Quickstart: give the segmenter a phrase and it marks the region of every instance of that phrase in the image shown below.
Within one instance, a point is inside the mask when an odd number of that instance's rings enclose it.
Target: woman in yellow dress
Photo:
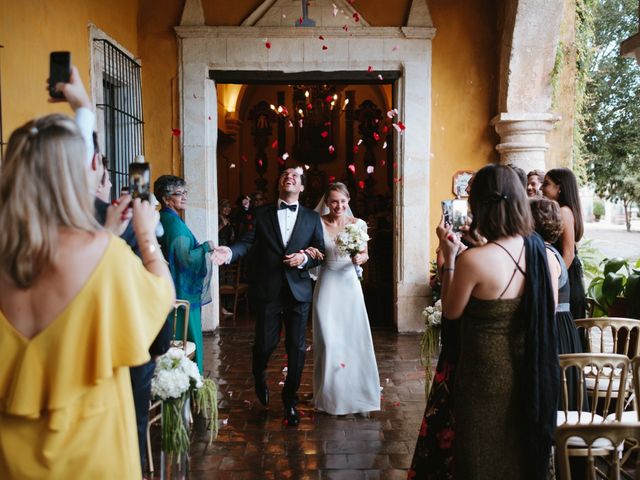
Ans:
[[[147,203],[136,199],[133,204],[133,226],[142,255],[142,262],[122,240],[104,231],[95,223],[85,161],[85,144],[78,128],[72,120],[62,115],[51,115],[27,123],[12,133],[0,177],[0,479],[61,479],[80,478],[139,479],[141,475],[129,367],[149,361],[148,348],[163,324],[175,296],[168,269],[162,257],[154,232],[159,214]]]

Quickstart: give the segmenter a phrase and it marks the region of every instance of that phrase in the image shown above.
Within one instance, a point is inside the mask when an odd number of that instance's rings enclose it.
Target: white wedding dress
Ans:
[[[375,411],[380,410],[380,402],[381,394],[379,377],[370,328],[361,285],[350,257],[339,255],[333,238],[328,235],[323,225],[325,248],[325,256],[315,288],[313,300],[314,401],[316,409],[335,415]],[[363,220],[357,219],[357,225],[366,231],[367,225]]]

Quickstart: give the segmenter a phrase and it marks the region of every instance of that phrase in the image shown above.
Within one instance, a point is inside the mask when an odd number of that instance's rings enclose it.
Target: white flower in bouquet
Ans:
[[[192,386],[196,388],[202,387],[203,381],[196,364],[185,355],[184,350],[175,347],[170,349],[158,359],[155,374],[152,380],[152,395],[163,400],[167,400],[171,398],[180,398]]]
[[[442,309],[441,300],[439,300],[432,306],[428,306],[423,310],[422,314],[425,318],[425,323],[427,328],[436,327],[440,327],[442,320]]]
[[[340,255],[349,256],[353,257],[364,249],[367,243],[370,238],[366,231],[360,228],[355,224],[350,224],[345,227],[345,229],[336,236],[335,242],[337,250]],[[359,265],[355,265],[356,273],[359,279],[362,279],[363,268]]]
[[[337,235],[335,241],[338,252],[342,255],[354,256],[365,248],[366,244],[370,239],[369,235],[355,224],[350,224],[345,227],[345,229]]]

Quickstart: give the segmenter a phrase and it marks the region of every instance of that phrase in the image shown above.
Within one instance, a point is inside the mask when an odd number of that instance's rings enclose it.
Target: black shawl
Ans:
[[[525,290],[522,303],[522,319],[526,322],[525,347],[525,368],[523,382],[524,413],[523,417],[524,425],[525,444],[529,453],[527,460],[528,478],[536,480],[544,479],[547,475],[556,424],[557,406],[559,391],[559,379],[560,375],[557,344],[557,326],[555,320],[553,293],[544,242],[538,234],[534,233],[525,239],[526,271]]]

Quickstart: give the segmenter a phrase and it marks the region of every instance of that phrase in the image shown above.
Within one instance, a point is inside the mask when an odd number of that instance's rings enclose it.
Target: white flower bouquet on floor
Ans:
[[[425,392],[427,396],[431,385],[432,373],[432,358],[437,352],[440,345],[440,334],[442,322],[442,304],[439,298],[434,305],[425,307],[422,313],[425,320],[425,330],[421,339],[420,345],[421,349],[421,359],[422,363],[425,367],[425,375],[426,379],[425,386]]]
[[[162,448],[164,452],[175,454],[188,454],[189,448],[189,437],[184,418],[184,411],[188,409],[189,402],[193,406],[196,413],[202,413],[205,418],[211,421],[210,432],[211,430],[210,442],[217,433],[217,388],[215,382],[210,379],[203,379],[196,364],[186,356],[183,349],[172,347],[157,360],[155,372],[151,385],[151,392],[153,397],[162,401]]]
[[[370,238],[366,231],[360,228],[355,224],[349,224],[336,237],[335,242],[337,250],[339,254],[352,257],[364,250],[365,247]],[[356,272],[359,278],[362,279],[362,267],[355,265]]]

